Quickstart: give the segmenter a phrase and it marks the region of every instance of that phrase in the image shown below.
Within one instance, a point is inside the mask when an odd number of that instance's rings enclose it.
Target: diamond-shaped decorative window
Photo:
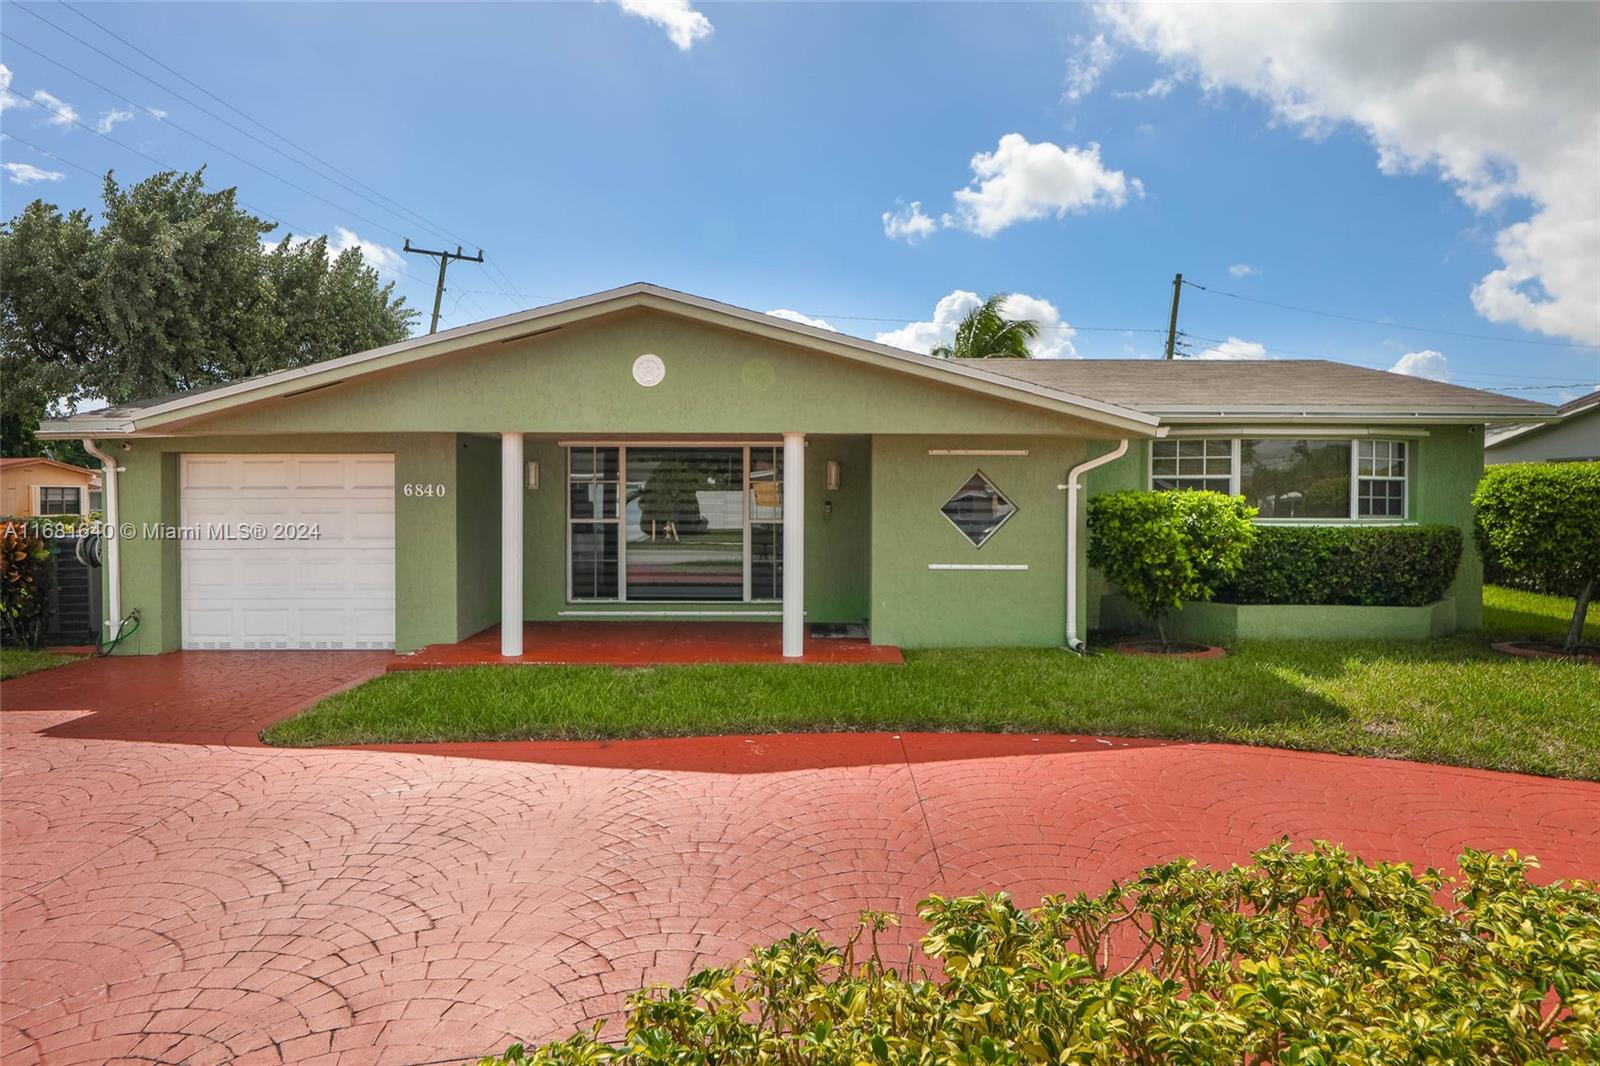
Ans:
[[[981,547],[1007,521],[1016,513],[1016,508],[980,470],[974,474],[941,508],[941,513],[976,547]]]

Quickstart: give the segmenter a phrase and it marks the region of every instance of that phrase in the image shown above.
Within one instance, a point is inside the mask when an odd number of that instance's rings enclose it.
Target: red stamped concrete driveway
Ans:
[[[1545,876],[1600,876],[1600,786],[1409,764],[1212,745],[1167,745],[1075,738],[867,735],[310,751],[262,749],[252,739],[259,727],[324,692],[382,671],[387,656],[344,653],[189,653],[82,663],[3,685],[3,914],[0,1058],[9,1066],[32,1063],[177,1062],[407,1063],[461,1060],[524,1038],[564,1036],[578,1022],[615,1012],[627,991],[739,956],[748,946],[812,924],[842,933],[862,907],[910,913],[919,896],[1007,886],[1026,902],[1046,891],[1093,889],[1174,854],[1230,862],[1279,835],[1337,839],[1368,856],[1447,865],[1461,847],[1515,848],[1543,859]]]

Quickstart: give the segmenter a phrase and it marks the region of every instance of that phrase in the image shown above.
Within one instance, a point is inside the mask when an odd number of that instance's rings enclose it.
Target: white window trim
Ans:
[[[1415,524],[1411,516],[1412,480],[1416,456],[1414,444],[1422,434],[1383,431],[1307,432],[1293,434],[1282,432],[1228,436],[1220,434],[1186,431],[1166,439],[1230,440],[1231,446],[1231,470],[1228,480],[1228,495],[1241,496],[1242,468],[1242,440],[1276,438],[1346,441],[1350,449],[1349,469],[1350,473],[1349,516],[1308,519],[1261,517],[1254,519],[1257,524],[1303,526],[1379,526]],[[1365,480],[1401,481],[1403,485],[1402,498],[1402,514],[1398,516],[1359,516],[1359,447],[1361,442],[1390,441],[1405,445],[1404,477],[1372,476]],[[1155,446],[1153,441],[1147,449],[1146,487],[1153,490],[1156,477],[1154,473]]]
[[[1374,437],[1352,440],[1350,505],[1351,519],[1366,524],[1389,524],[1410,520],[1410,480],[1413,452],[1408,441]],[[1400,516],[1364,516],[1359,514],[1360,482],[1364,479],[1370,481],[1400,482],[1402,486],[1401,497],[1402,508]],[[1402,459],[1404,474],[1399,477],[1388,475],[1363,475],[1359,474],[1361,445],[1378,443],[1400,444],[1404,450]]]
[[[627,594],[627,552],[626,515],[628,483],[627,470],[628,444],[622,441],[573,439],[557,442],[565,454],[565,475],[562,486],[566,533],[564,564],[566,575],[565,606],[580,607],[591,604],[627,604],[631,602],[680,604],[686,607],[724,607],[731,601],[717,600],[629,601]],[[616,516],[611,519],[583,519],[580,524],[615,524],[617,528],[617,595],[613,597],[574,597],[572,574],[572,527],[579,522],[571,514],[571,457],[576,449],[616,448],[618,456]],[[752,448],[771,448],[782,456],[783,440],[731,440],[663,440],[634,441],[637,446],[650,448],[669,447],[718,449],[739,448],[742,452],[741,523],[743,536],[742,559],[742,599],[736,602],[751,605],[781,604],[783,597],[757,598],[752,596],[752,553],[751,530],[753,525],[764,524],[781,527],[787,518],[754,520],[750,512],[750,460]],[[757,616],[774,613],[769,611],[739,610],[717,612],[660,610],[655,612],[643,607],[635,611],[609,612],[612,616],[650,615],[671,616]],[[583,612],[561,611],[562,615],[581,613],[596,615],[607,612]]]
[[[35,517],[62,517],[67,515],[80,516],[87,514],[87,489],[80,485],[53,485],[35,484],[33,488],[33,513]],[[78,510],[71,512],[57,512],[50,516],[43,515],[42,506],[42,494],[44,489],[61,490],[72,490],[78,492]]]
[[[1226,479],[1228,484],[1227,493],[1231,495],[1238,495],[1238,474],[1241,450],[1240,438],[1231,438],[1230,472]],[[1154,460],[1157,441],[1152,441],[1147,451],[1147,487],[1153,489],[1156,476],[1154,472]],[[1190,479],[1221,481],[1222,477],[1215,475],[1190,476]],[[1197,438],[1183,438],[1187,439],[1199,439],[1203,441],[1229,439],[1221,436],[1208,436]],[[1182,480],[1185,476],[1180,473],[1174,475],[1175,480]],[[1176,440],[1170,436],[1167,440]]]

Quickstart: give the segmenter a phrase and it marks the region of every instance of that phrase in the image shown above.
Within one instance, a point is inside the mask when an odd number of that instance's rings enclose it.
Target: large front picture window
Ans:
[[[1185,438],[1152,441],[1149,480],[1152,490],[1199,489],[1244,496],[1262,520],[1398,520],[1407,518],[1410,447],[1406,440],[1371,438]]]
[[[643,602],[744,602],[781,597],[782,495],[782,448],[773,446],[640,446],[576,446],[569,448],[569,566],[571,598]]]
[[[1284,439],[1245,440],[1241,442],[1240,494],[1265,518],[1350,518],[1350,483],[1351,445],[1349,440]]]

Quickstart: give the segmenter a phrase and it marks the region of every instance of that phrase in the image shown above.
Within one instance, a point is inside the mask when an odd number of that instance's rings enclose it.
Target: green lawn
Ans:
[[[13,678],[63,665],[73,661],[80,656],[65,655],[48,651],[36,651],[12,648],[2,648],[0,652],[0,680]]]
[[[266,731],[265,740],[283,745],[552,738],[610,738],[783,731],[932,730],[1087,733],[1225,741],[1391,757],[1600,780],[1600,668],[1578,663],[1513,659],[1490,650],[1488,640],[1560,633],[1564,600],[1489,588],[1485,632],[1429,642],[1240,641],[1225,660],[1168,662],[1106,654],[1082,658],[1052,649],[943,650],[909,653],[904,667],[691,666],[633,670],[588,667],[484,668],[391,674],[334,697]]]

